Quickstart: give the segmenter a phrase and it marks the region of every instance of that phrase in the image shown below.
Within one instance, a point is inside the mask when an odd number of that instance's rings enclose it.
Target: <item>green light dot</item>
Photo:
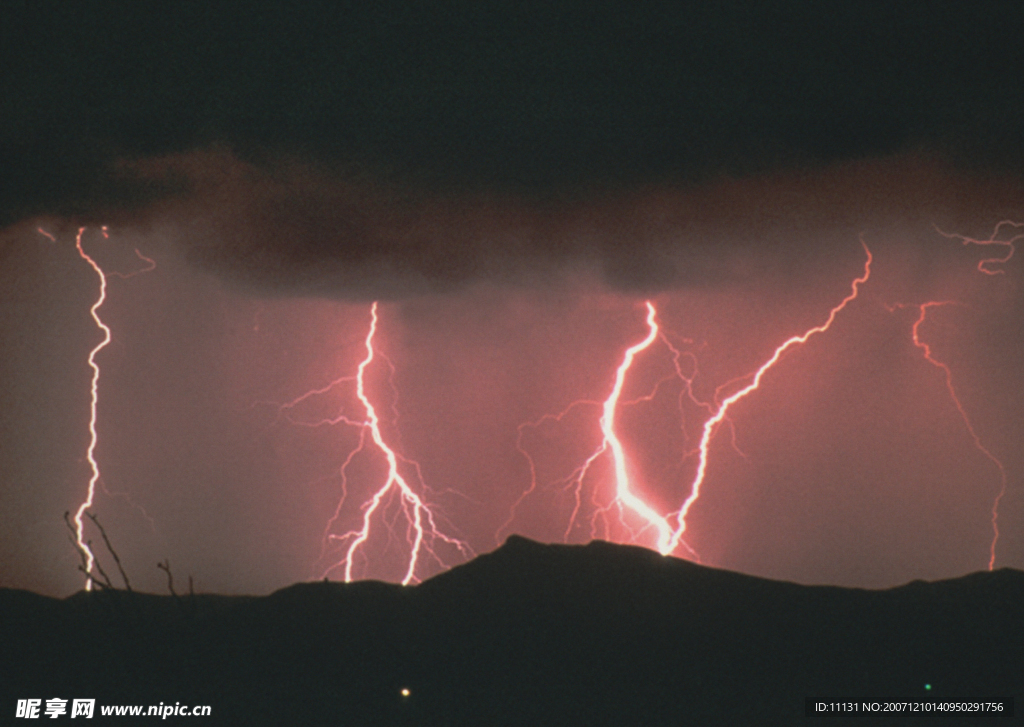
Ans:
[[[925,684],[924,686],[925,690],[930,690],[932,689],[932,685],[930,684]]]

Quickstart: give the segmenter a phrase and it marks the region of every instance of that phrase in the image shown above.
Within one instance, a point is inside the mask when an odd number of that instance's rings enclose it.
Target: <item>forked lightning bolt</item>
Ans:
[[[633,490],[625,451],[616,431],[616,414],[626,377],[633,364],[636,355],[648,349],[658,337],[659,331],[654,303],[646,302],[648,332],[644,339],[626,349],[622,361],[617,369],[611,393],[602,405],[602,412],[599,422],[603,440],[598,447],[570,477],[574,486],[575,504],[566,532],[567,537],[575,522],[581,506],[581,489],[592,465],[606,452],[611,452],[615,486],[614,504],[635,514],[644,523],[640,531],[652,528],[657,532],[658,549],[666,548],[672,536],[672,530],[665,518],[660,515],[638,495]],[[536,487],[535,472],[532,459],[522,450],[530,462],[533,479],[529,492]],[[593,402],[574,402],[575,405]],[[555,419],[560,419],[564,413]]]
[[[312,397],[326,393],[340,384],[354,381],[356,395],[366,415],[361,419],[342,414],[336,417],[315,422],[309,426],[343,424],[360,428],[359,444],[346,458],[341,468],[343,494],[325,531],[325,552],[329,543],[340,543],[345,551],[341,560],[330,565],[324,573],[324,578],[337,569],[343,569],[345,582],[351,582],[355,576],[354,570],[358,554],[373,534],[375,527],[385,527],[390,535],[390,524],[382,522],[382,506],[389,497],[397,494],[407,525],[406,539],[408,550],[405,573],[401,581],[404,586],[417,580],[417,569],[425,551],[443,567],[448,567],[436,549],[441,542],[457,550],[465,557],[473,553],[467,544],[442,532],[437,524],[434,513],[402,473],[400,464],[404,464],[413,470],[422,485],[422,478],[418,464],[400,457],[386,441],[381,431],[379,414],[366,388],[366,372],[377,357],[374,345],[378,324],[378,306],[375,301],[370,308],[370,324],[364,343],[366,352],[353,377],[342,377],[319,389],[312,390],[283,406],[281,410],[290,409]],[[362,505],[361,527],[339,534],[331,532],[342,511],[347,495],[348,468],[353,461],[368,445],[367,436],[375,449],[383,456],[387,464],[387,472],[384,481]]]
[[[664,555],[675,553],[680,546],[695,555],[683,539],[686,528],[686,517],[700,495],[707,471],[710,445],[721,424],[729,421],[728,412],[733,405],[759,388],[764,376],[789,349],[805,343],[813,336],[828,330],[840,312],[858,296],[859,287],[869,279],[872,256],[866,244],[862,243],[866,257],[863,274],[853,280],[850,293],[831,310],[825,322],[785,341],[761,367],[743,379],[750,379],[749,383],[715,404],[700,403],[694,398],[691,387],[692,378],[684,375],[679,366],[680,352],[665,341],[673,355],[677,376],[686,383],[686,392],[690,399],[708,413],[696,452],[698,459],[695,476],[690,485],[689,494],[679,510],[663,516],[636,491],[631,480],[626,453],[616,429],[616,416],[624,383],[638,354],[648,349],[659,337],[657,310],[652,302],[646,301],[648,333],[642,340],[626,349],[616,373],[611,392],[602,405],[600,424],[602,441],[595,451],[565,480],[574,485],[576,501],[566,533],[567,538],[581,506],[580,493],[585,479],[594,463],[603,455],[610,452],[614,474],[615,495],[612,504],[622,512],[631,512],[643,522],[639,532],[651,530],[656,534],[654,545]],[[514,516],[515,509],[537,486],[535,462],[522,445],[522,425],[517,446],[529,462],[531,478],[529,487],[514,504],[510,517],[498,532],[507,528]],[[526,426],[537,426],[545,420],[559,421],[575,406],[595,402],[577,401],[559,415],[550,415]]]
[[[626,350],[622,362],[618,368],[612,392],[604,404],[600,424],[603,435],[602,452],[606,448],[611,450],[615,475],[616,493],[616,500],[639,517],[650,526],[656,529],[658,536],[657,541],[659,550],[665,552],[671,537],[671,532],[665,520],[631,489],[625,452],[615,429],[615,416],[625,377],[632,365],[635,356],[649,347],[657,337],[659,329],[655,318],[656,312],[654,305],[648,301],[646,305],[648,311],[647,320],[649,332],[643,340]]]
[[[653,399],[659,387],[668,380],[677,377],[686,383],[685,392],[688,398],[699,406],[705,406],[694,398],[691,388],[692,378],[683,374],[679,360],[683,354],[670,343],[660,331],[656,318],[657,312],[653,302],[646,301],[648,332],[644,339],[627,349],[617,370],[611,394],[603,402],[592,400],[576,400],[558,415],[545,415],[538,420],[521,424],[518,428],[516,448],[528,463],[530,474],[530,485],[511,506],[508,517],[495,533],[495,540],[500,541],[502,533],[510,527],[516,516],[517,509],[538,487],[538,478],[535,460],[523,443],[523,437],[526,429],[535,429],[547,423],[560,423],[576,407],[588,406],[600,409],[599,423],[602,439],[597,448],[572,473],[557,482],[573,490],[574,506],[568,519],[563,539],[567,541],[576,524],[582,505],[583,486],[592,466],[607,452],[611,453],[616,489],[611,502],[602,505],[594,496],[593,502],[597,509],[591,524],[591,535],[597,537],[597,517],[606,515],[612,508],[619,508],[619,522],[626,529],[633,530],[622,516],[626,510],[635,514],[643,523],[639,531],[634,533],[631,541],[635,542],[640,533],[651,528],[658,532],[660,541],[670,537],[671,529],[667,521],[633,491],[625,449],[616,431],[616,414],[619,408],[622,390],[636,356],[650,348],[660,336],[672,354],[675,375],[662,378],[648,394],[628,403],[633,404]]]

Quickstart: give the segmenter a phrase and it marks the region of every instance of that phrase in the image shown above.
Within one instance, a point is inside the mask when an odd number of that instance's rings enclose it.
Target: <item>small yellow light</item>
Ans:
[[[411,692],[408,688],[403,688],[400,693],[402,697],[406,698],[410,696]]]

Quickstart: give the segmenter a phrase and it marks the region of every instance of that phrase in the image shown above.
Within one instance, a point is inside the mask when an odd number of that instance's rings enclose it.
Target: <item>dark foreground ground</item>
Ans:
[[[169,718],[168,723],[262,725],[579,725],[1024,724],[1022,717],[947,716],[806,718],[805,700],[864,703],[900,700],[956,701],[1024,698],[1024,573],[1007,569],[934,583],[917,582],[885,591],[798,586],[703,567],[638,548],[595,542],[585,546],[542,545],[514,536],[498,550],[410,589],[376,582],[298,584],[265,597],[157,596],[119,592],[80,593],[63,600],[0,589],[0,724],[40,724],[15,717],[18,699],[42,699],[40,722],[53,723],[43,712],[47,698],[96,698],[96,715],[90,723],[158,723],[159,717],[100,717],[99,705],[211,705],[211,717]]]

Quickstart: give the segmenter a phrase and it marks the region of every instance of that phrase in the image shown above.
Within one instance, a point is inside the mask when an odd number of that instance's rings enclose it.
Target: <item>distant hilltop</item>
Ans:
[[[761,725],[810,723],[804,715],[807,701],[840,702],[1005,700],[1020,692],[1024,643],[1024,572],[1006,569],[876,591],[777,582],[699,565],[641,548],[596,541],[586,545],[544,545],[513,535],[500,548],[411,588],[371,581],[299,583],[264,597],[158,596],[120,591],[83,592],[62,600],[9,589],[0,590],[0,662],[9,665],[0,706],[12,719],[19,699],[95,697],[97,705],[210,704],[209,724],[398,725]],[[941,724],[1016,723],[1005,712],[943,717]]]

